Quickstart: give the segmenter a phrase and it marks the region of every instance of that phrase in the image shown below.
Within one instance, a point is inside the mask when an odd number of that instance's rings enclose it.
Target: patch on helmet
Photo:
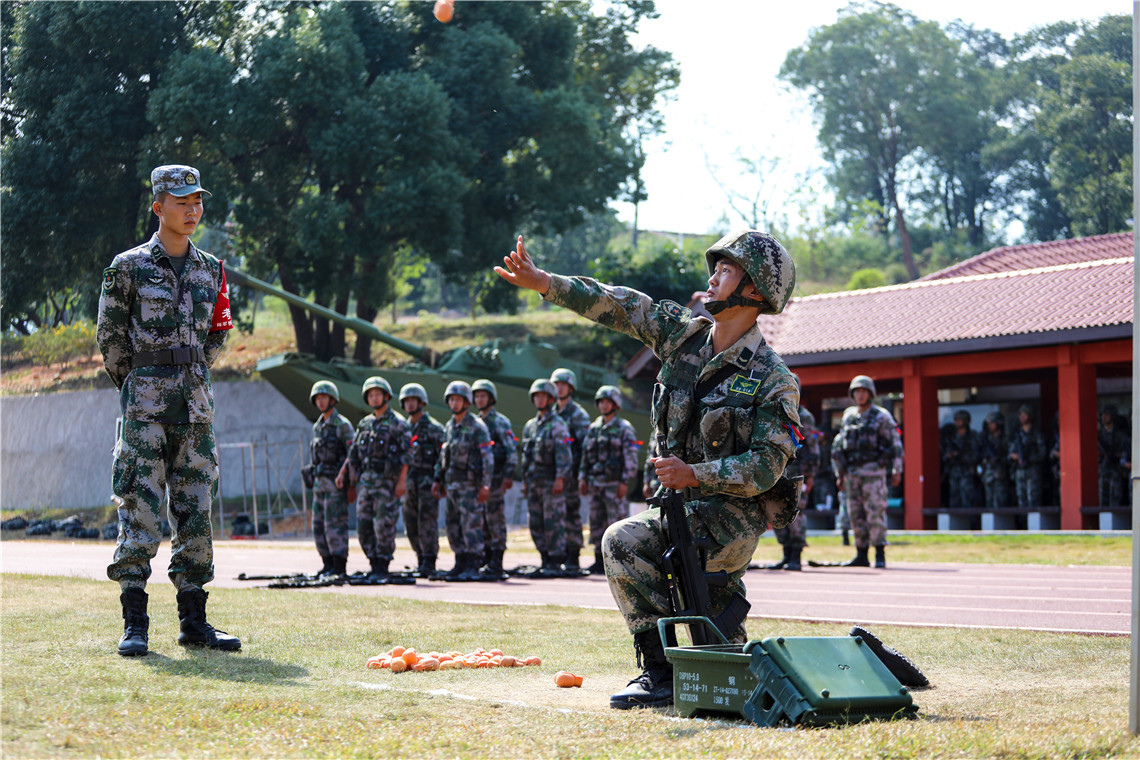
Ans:
[[[677,321],[682,321],[690,312],[690,310],[671,300],[665,300],[660,303],[660,308],[665,315]]]
[[[106,268],[103,273],[102,289],[104,293],[109,293],[115,288],[117,273],[117,268]]]
[[[759,380],[748,378],[738,374],[734,376],[728,388],[729,392],[739,393],[750,396],[754,396],[758,390],[761,384]]]

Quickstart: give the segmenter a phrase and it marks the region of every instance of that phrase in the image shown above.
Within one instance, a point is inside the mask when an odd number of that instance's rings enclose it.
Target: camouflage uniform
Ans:
[[[311,460],[314,466],[313,507],[312,529],[317,550],[323,560],[348,557],[349,510],[346,490],[337,488],[335,480],[347,456],[354,439],[354,430],[352,424],[334,408],[327,419],[321,414],[313,424],[313,437],[310,443]]]
[[[573,487],[570,432],[560,416],[549,409],[545,413],[537,415],[526,423],[521,444],[522,468],[527,491],[529,529],[536,548],[544,557],[563,558],[567,549],[565,496]],[[553,483],[559,478],[564,480],[563,492],[552,494]]]
[[[565,423],[570,434],[572,463],[570,476],[563,494],[566,512],[565,525],[565,556],[572,560],[571,564],[575,564],[583,546],[583,535],[581,513],[581,498],[576,486],[579,479],[584,438],[591,423],[588,412],[571,398],[561,410],[555,406],[554,411]]]
[[[844,493],[856,548],[864,550],[869,546],[881,547],[887,545],[887,472],[901,473],[903,463],[903,452],[900,435],[894,418],[883,408],[872,403],[866,413],[860,413],[857,406],[848,407],[844,412],[840,430],[832,445],[832,466],[836,476],[844,478]]]
[[[358,523],[358,539],[365,555],[373,564],[390,562],[394,555],[396,530],[400,509],[400,500],[395,491],[401,472],[410,460],[411,435],[408,422],[389,407],[381,417],[371,414],[361,420],[357,427],[355,438],[349,452],[349,460],[352,471],[358,478],[356,502]]]
[[[820,462],[819,442],[814,434],[815,418],[806,408],[799,406],[798,411],[802,431],[805,437],[805,443],[798,449],[794,458],[790,459],[785,469],[785,476],[791,478],[801,475],[806,483],[814,476]],[[775,529],[775,535],[781,545],[788,548],[801,549],[806,546],[806,521],[801,513],[785,527]],[[804,493],[800,498],[806,500],[808,494]],[[801,504],[801,509],[807,505]]]
[[[949,487],[949,507],[956,508],[973,507],[974,481],[982,454],[981,439],[977,432],[968,427],[970,417],[966,416],[967,425],[961,433],[955,425],[955,430],[943,440],[942,461]]]
[[[492,438],[493,469],[490,497],[485,504],[485,531],[486,549],[492,552],[505,552],[507,535],[503,481],[507,479],[514,481],[517,477],[517,464],[518,442],[513,432],[510,419],[493,408],[489,408],[489,412],[481,417]]]
[[[996,433],[991,433],[987,425],[980,438],[981,449],[982,478],[985,495],[985,508],[990,509],[1002,508],[1013,506],[1009,494],[1008,443],[1003,424],[999,425]]]
[[[467,412],[458,424],[452,417],[445,426],[445,439],[435,472],[435,481],[445,488],[447,503],[445,521],[449,544],[456,555],[472,555],[481,558],[485,550],[484,527],[484,505],[477,502],[478,491],[483,487],[490,488],[493,471],[492,441],[488,429],[478,415]]]
[[[713,604],[722,609],[733,593],[743,592],[742,578],[768,521],[783,526],[796,515],[785,489],[774,488],[796,446],[799,425],[795,382],[783,362],[767,344],[755,325],[727,350],[715,355],[710,341],[712,321],[693,316],[690,310],[670,301],[654,302],[649,296],[628,288],[603,285],[589,278],[553,276],[545,299],[640,340],[663,359],[651,410],[655,427],[671,454],[691,465],[700,486],[684,490],[693,535],[713,541],[707,556],[708,571],[726,570],[730,580],[725,588],[710,587]],[[671,614],[671,603],[660,561],[669,541],[658,509],[652,508],[611,525],[603,537],[603,552],[609,586],[629,629],[635,636],[655,629],[658,618]],[[794,283],[794,269],[776,283],[756,282],[776,293]],[[719,380],[708,389],[700,385],[701,380]],[[743,624],[732,638],[743,641]]]
[[[1012,466],[1014,472],[1018,506],[1023,508],[1041,506],[1044,474],[1044,466],[1048,452],[1047,445],[1044,436],[1036,426],[1031,424],[1030,429],[1026,430],[1019,424],[1010,441],[1009,448],[1010,455],[1017,454],[1020,460],[1014,460]]]
[[[1125,506],[1129,505],[1128,482],[1128,471],[1123,465],[1131,459],[1131,437],[1114,418],[1112,429],[1108,429],[1102,422],[1098,425],[1098,492],[1100,505],[1108,507]]]
[[[590,541],[595,545],[597,551],[601,550],[603,534],[610,525],[629,516],[628,501],[618,498],[618,486],[629,481],[637,474],[640,443],[632,426],[628,421],[616,415],[607,423],[602,415],[591,422],[584,439],[581,466],[581,478],[586,481],[591,502],[589,514]]]
[[[112,484],[119,522],[118,543],[107,575],[125,590],[145,588],[160,540],[161,502],[166,493],[172,530],[169,578],[180,590],[199,589],[213,578],[211,504],[218,474],[218,460],[212,424],[214,405],[209,370],[219,355],[226,338],[225,331],[211,331],[215,306],[225,281],[220,260],[190,245],[182,275],[178,276],[156,233],[148,242],[117,255],[104,273],[98,312],[97,339],[108,375],[119,390],[123,422],[122,435],[115,445]]]
[[[444,426],[424,411],[411,428],[409,467],[403,513],[406,533],[420,563],[430,562],[433,566],[438,553],[439,541],[438,525],[439,502],[430,491],[435,478],[435,469],[446,434]]]

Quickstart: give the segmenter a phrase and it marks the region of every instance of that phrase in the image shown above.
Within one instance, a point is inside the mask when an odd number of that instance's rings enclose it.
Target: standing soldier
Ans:
[[[982,478],[985,496],[985,505],[987,509],[1003,508],[1012,506],[1009,497],[1008,443],[1005,429],[1004,416],[996,411],[988,414],[985,419],[985,426],[981,439]]]
[[[209,370],[219,356],[231,324],[224,270],[219,259],[197,249],[190,240],[203,215],[203,195],[198,169],[182,165],[164,165],[151,171],[152,211],[158,218],[159,229],[147,242],[117,255],[104,273],[98,309],[97,338],[106,371],[120,393],[122,432],[115,446],[112,477],[119,529],[114,559],[107,569],[109,579],[120,583],[124,632],[117,646],[120,656],[135,656],[148,654],[149,628],[146,587],[161,538],[159,523],[163,494],[167,496],[172,532],[169,578],[175,586],[180,628],[178,643],[227,650],[240,650],[240,640],[214,628],[206,621],[207,584],[214,576],[210,511],[219,469],[212,422],[214,407]]]
[[[571,369],[559,368],[552,373],[550,380],[555,386],[557,393],[557,403],[555,411],[570,431],[572,463],[570,486],[565,492],[566,517],[565,524],[566,547],[564,565],[567,574],[578,574],[580,570],[579,556],[583,546],[583,538],[581,514],[581,502],[578,490],[572,486],[579,478],[583,441],[590,424],[590,417],[584,408],[572,398],[577,382],[575,373]]]
[[[795,456],[789,460],[784,472],[784,476],[790,478],[802,475],[803,481],[800,497],[801,511],[805,506],[814,485],[814,477],[820,462],[819,437],[815,425],[815,418],[804,406],[798,405],[798,411],[804,442],[796,451]],[[776,538],[783,548],[783,560],[771,566],[771,569],[802,570],[802,552],[806,545],[806,521],[802,513],[784,527],[775,529]],[[792,374],[796,382],[797,390],[801,389],[799,376]]]
[[[319,415],[313,426],[313,437],[310,443],[310,453],[312,472],[312,486],[314,494],[312,526],[315,544],[323,563],[319,575],[345,575],[348,553],[349,510],[347,496],[343,484],[338,477],[354,438],[353,425],[334,408],[339,401],[339,391],[335,383],[326,380],[314,382],[310,394],[310,402],[318,409]]]
[[[400,389],[399,399],[408,419],[410,430],[409,474],[404,504],[404,524],[410,543],[417,556],[417,568],[415,575],[426,578],[435,574],[439,542],[438,529],[439,501],[432,493],[435,469],[445,437],[445,428],[427,412],[428,396],[425,388],[417,383],[408,383]]]
[[[570,434],[566,424],[553,409],[557,396],[557,390],[551,381],[537,378],[530,387],[530,398],[537,411],[536,416],[525,424],[521,448],[524,488],[528,503],[529,532],[541,557],[540,576],[562,576],[566,545],[566,525],[565,486],[572,476],[572,459]]]
[[[1128,476],[1131,466],[1131,439],[1129,435],[1117,421],[1117,412],[1115,406],[1107,405],[1100,410],[1100,423],[1098,427],[1098,488],[1100,505],[1107,507],[1127,506],[1128,502],[1127,488]]]
[[[473,399],[471,387],[464,381],[452,381],[445,390],[445,400],[453,414],[445,428],[445,439],[436,468],[432,493],[435,498],[447,497],[445,522],[449,541],[456,558],[452,571],[443,577],[448,580],[471,581],[480,579],[479,567],[484,553],[484,506],[489,498],[493,468],[492,441],[486,426],[477,416],[467,413]]]
[[[396,532],[401,500],[406,491],[410,442],[410,428],[405,419],[391,409],[392,388],[383,377],[374,376],[367,379],[362,386],[363,400],[374,412],[359,422],[349,455],[337,477],[337,487],[343,486],[347,475],[357,484],[357,498],[358,538],[363,552],[368,558],[371,566],[370,577],[377,580],[387,580],[389,573],[389,565],[394,555]]]
[[[1009,456],[1014,472],[1018,506],[1022,508],[1040,506],[1044,473],[1043,469],[1048,452],[1044,436],[1034,423],[1034,412],[1030,405],[1021,405],[1019,412],[1019,424],[1009,443]]]
[[[949,493],[949,507],[956,508],[973,507],[974,481],[982,454],[980,436],[970,428],[971,416],[968,410],[960,409],[954,413],[954,431],[943,440],[942,462],[948,479]]]
[[[897,424],[889,412],[872,402],[876,392],[873,380],[865,375],[858,375],[850,382],[849,393],[857,405],[846,409],[832,448],[832,464],[837,480],[837,487],[844,492],[856,548],[857,556],[845,565],[855,567],[869,567],[868,547],[873,545],[876,551],[875,568],[886,568],[885,547],[887,540],[886,510],[888,497],[886,475],[891,471],[891,485],[896,486],[901,482],[903,450]]]
[[[487,427],[493,442],[492,450],[494,466],[491,484],[491,494],[485,506],[485,537],[486,545],[485,566],[480,570],[485,577],[502,580],[506,578],[502,565],[507,535],[505,511],[505,493],[511,489],[516,478],[518,443],[513,432],[510,419],[496,410],[497,392],[495,385],[489,380],[481,379],[472,384],[473,399],[484,423]]]
[[[590,574],[605,574],[602,553],[602,536],[610,525],[630,515],[627,501],[628,481],[637,474],[640,443],[631,424],[617,415],[622,399],[620,389],[611,385],[603,385],[596,392],[595,401],[601,414],[590,425],[584,438],[579,491],[580,495],[589,495],[591,499],[589,518],[590,539],[595,551],[595,562],[589,569]]]

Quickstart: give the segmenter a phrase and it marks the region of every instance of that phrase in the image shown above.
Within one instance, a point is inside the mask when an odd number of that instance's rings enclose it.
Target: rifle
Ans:
[[[729,583],[726,571],[706,572],[707,550],[713,546],[711,540],[694,540],[686,518],[683,492],[671,489],[662,489],[658,494],[646,500],[648,504],[659,507],[670,545],[662,555],[661,566],[667,581],[673,617],[701,616],[709,619],[727,639],[742,623],[751,605],[741,593],[735,593],[724,610],[716,615],[710,598],[709,587],[725,587]],[[702,625],[690,625],[690,636],[694,645],[700,646],[717,643]],[[663,436],[658,436],[658,456],[670,456]],[[668,646],[676,646],[675,632],[671,632]]]

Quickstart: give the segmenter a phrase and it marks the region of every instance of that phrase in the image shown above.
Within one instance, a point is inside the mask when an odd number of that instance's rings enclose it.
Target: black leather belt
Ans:
[[[205,362],[205,352],[198,346],[183,347],[153,351],[144,351],[135,353],[132,357],[132,368],[147,366],[178,365]]]

